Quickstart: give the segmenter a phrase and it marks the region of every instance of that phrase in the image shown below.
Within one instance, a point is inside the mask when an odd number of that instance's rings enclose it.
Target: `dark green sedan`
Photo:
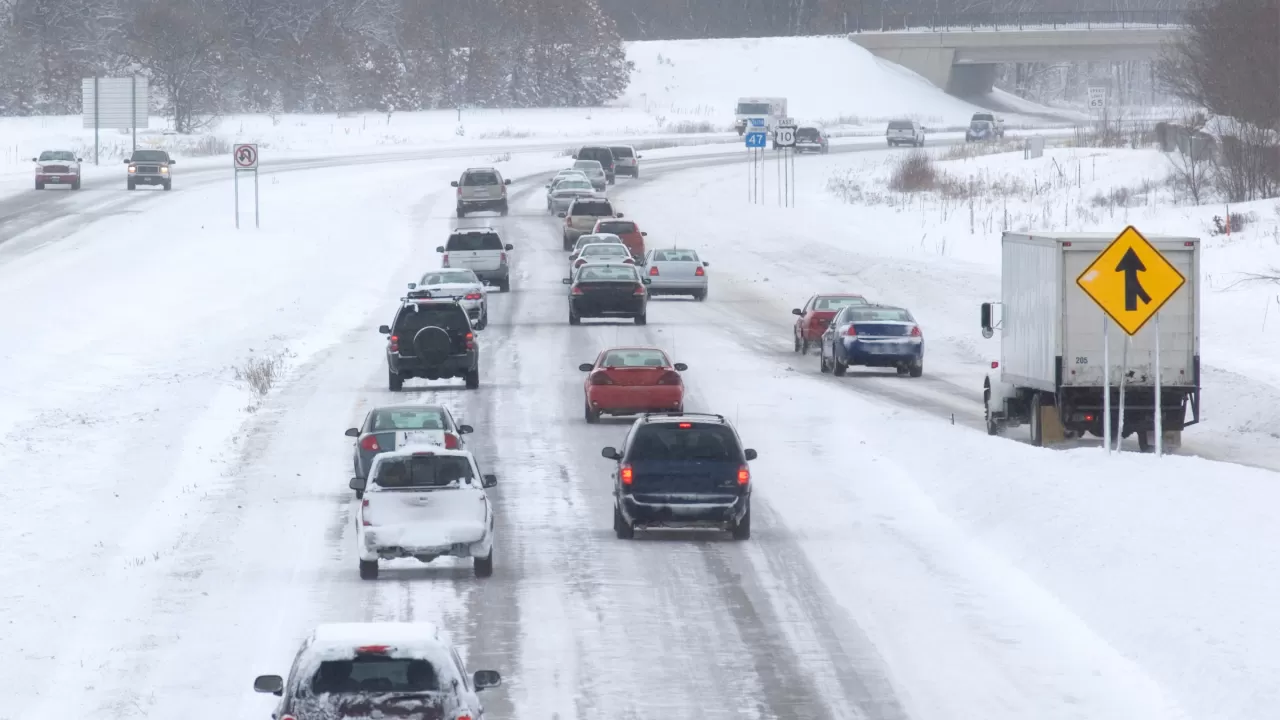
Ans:
[[[374,459],[379,453],[421,445],[428,445],[452,449],[466,449],[462,435],[473,433],[472,426],[458,424],[448,407],[440,405],[399,405],[375,408],[368,413],[362,427],[347,429],[346,435],[355,439],[353,463],[355,477],[365,479]]]

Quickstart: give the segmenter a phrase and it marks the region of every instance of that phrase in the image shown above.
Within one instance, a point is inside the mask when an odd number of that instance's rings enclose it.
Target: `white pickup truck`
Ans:
[[[510,288],[510,270],[508,254],[514,247],[510,244],[503,244],[497,232],[491,228],[456,229],[450,236],[445,246],[437,246],[436,251],[442,253],[441,268],[453,268],[470,269],[485,284],[496,284],[501,292],[508,292]]]

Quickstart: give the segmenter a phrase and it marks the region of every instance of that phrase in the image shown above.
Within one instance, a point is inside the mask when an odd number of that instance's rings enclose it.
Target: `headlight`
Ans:
[[[163,174],[167,174],[169,172],[169,168],[166,166],[161,166],[159,171]]]
[[[136,173],[137,167],[131,164],[128,168],[128,172],[131,173]]]

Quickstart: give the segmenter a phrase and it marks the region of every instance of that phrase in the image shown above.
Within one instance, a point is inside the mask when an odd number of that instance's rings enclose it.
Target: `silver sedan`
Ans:
[[[708,293],[708,262],[702,261],[694,250],[682,249],[653,249],[646,253],[647,278],[651,281],[648,289],[650,296],[663,295],[691,295],[698,301],[704,300]]]
[[[556,183],[548,189],[547,205],[549,213],[554,214],[567,211],[574,200],[584,197],[604,197],[601,193],[597,192],[592,183],[583,178],[568,177]]]

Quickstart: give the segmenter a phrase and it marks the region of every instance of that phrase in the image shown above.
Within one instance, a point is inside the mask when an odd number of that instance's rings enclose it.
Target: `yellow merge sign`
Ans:
[[[1125,229],[1094,261],[1077,279],[1077,285],[1130,336],[1135,335],[1185,283],[1185,277],[1131,225]]]

